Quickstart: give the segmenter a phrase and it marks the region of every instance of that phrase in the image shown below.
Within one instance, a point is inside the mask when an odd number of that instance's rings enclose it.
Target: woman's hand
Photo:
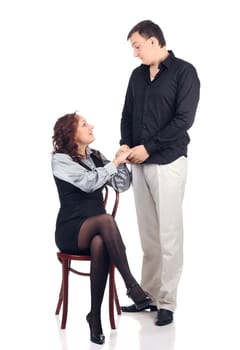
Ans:
[[[129,150],[129,146],[125,144],[123,145],[121,145],[121,146],[117,152],[116,153],[115,157],[117,157],[120,153],[125,151],[128,150]]]
[[[124,145],[126,147],[121,146],[119,150],[117,152],[115,157],[113,161],[114,165],[117,167],[122,163],[126,163],[127,161],[127,159],[131,152],[131,150],[128,146]]]

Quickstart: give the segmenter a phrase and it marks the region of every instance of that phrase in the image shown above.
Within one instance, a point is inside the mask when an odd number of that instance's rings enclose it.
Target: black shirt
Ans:
[[[130,147],[140,145],[144,145],[150,156],[144,163],[149,163],[166,164],[174,160],[183,155],[187,156],[187,146],[190,141],[187,131],[192,125],[194,121],[200,93],[200,82],[196,70],[193,65],[185,61],[175,57],[172,51],[169,51],[169,55],[159,66],[160,70],[151,82],[150,77],[149,66],[142,64],[133,71],[129,81],[122,114],[121,125],[121,137],[120,144],[126,144]]]

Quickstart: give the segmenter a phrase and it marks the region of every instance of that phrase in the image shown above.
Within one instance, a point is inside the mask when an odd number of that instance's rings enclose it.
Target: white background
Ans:
[[[2,329],[7,342],[4,348],[43,348],[42,329],[45,324],[44,345],[48,349],[49,340],[57,327],[46,333],[46,322],[53,317],[60,276],[60,267],[55,257],[54,228],[58,204],[58,199],[50,168],[51,139],[53,126],[57,118],[67,113],[77,110],[95,126],[94,132],[97,139],[93,146],[101,150],[111,160],[119,146],[121,110],[130,73],[141,62],[135,58],[126,37],[130,29],[140,20],[150,19],[159,24],[165,35],[167,46],[177,56],[193,63],[197,69],[201,82],[201,97],[195,123],[190,132],[191,142],[189,146],[189,170],[184,205],[185,231],[185,254],[184,271],[179,288],[178,311],[183,316],[186,312],[185,326],[198,314],[198,332],[193,341],[202,342],[201,326],[207,322],[211,345],[219,336],[218,347],[236,349],[239,341],[237,335],[240,307],[239,260],[239,200],[240,196],[239,175],[239,34],[239,19],[236,0],[203,2],[190,0],[149,1],[99,1],[61,0],[23,1],[5,0],[0,3],[0,51],[1,183],[1,299],[0,316],[3,321]],[[126,245],[131,267],[136,277],[140,279],[141,256],[132,193],[131,189],[121,196],[117,219]],[[120,299],[126,302],[124,286],[119,279]]]

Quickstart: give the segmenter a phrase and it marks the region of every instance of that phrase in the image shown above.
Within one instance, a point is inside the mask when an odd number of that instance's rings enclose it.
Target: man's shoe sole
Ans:
[[[156,320],[155,325],[160,326],[164,326],[169,324],[173,322],[173,320],[171,320],[164,322],[159,322],[157,321]]]

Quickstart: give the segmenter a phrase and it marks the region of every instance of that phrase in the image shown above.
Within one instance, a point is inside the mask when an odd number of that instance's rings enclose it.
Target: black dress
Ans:
[[[73,254],[89,254],[89,250],[83,251],[79,249],[77,244],[79,232],[82,224],[89,217],[106,213],[103,202],[102,187],[95,191],[90,193],[85,192],[73,185],[54,176],[55,182],[57,187],[60,203],[60,207],[56,221],[55,240],[57,247],[63,252]],[[91,156],[97,168],[98,167],[103,166],[101,159],[92,154]],[[81,163],[82,166],[89,168],[83,163]]]

